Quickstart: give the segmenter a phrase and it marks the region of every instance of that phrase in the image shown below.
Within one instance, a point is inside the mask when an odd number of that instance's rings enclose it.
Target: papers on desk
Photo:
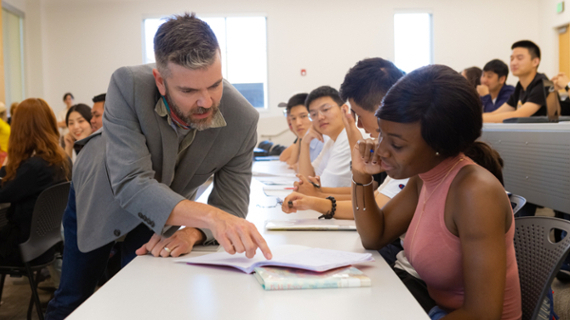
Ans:
[[[258,177],[254,178],[256,179],[265,185],[269,186],[273,185],[274,186],[284,186],[293,187],[294,183],[294,182],[300,180],[296,177],[277,177],[273,176],[271,177]]]
[[[265,225],[266,229],[272,231],[357,231],[354,220],[320,219],[295,219],[293,220],[268,220]]]
[[[344,267],[320,273],[310,271],[273,267],[260,267],[255,269],[255,277],[265,290],[281,290],[304,289],[336,288],[351,287],[358,287],[371,286],[371,279],[365,275],[359,270],[353,267]]]
[[[253,165],[252,170],[252,174],[257,177],[260,176],[271,176],[292,177],[296,177],[296,176],[293,170],[288,168],[287,164],[283,162],[279,163],[276,163],[272,161],[263,161],[259,162],[255,161]]]
[[[191,264],[225,266],[236,268],[246,273],[252,273],[256,267],[269,266],[277,266],[294,268],[307,270],[321,272],[357,263],[369,261],[374,261],[371,253],[357,253],[295,245],[284,245],[272,248],[273,260],[266,260],[259,249],[256,254],[252,259],[248,259],[243,253],[239,254],[231,255],[225,252],[211,254],[195,257],[177,259],[176,262]]]

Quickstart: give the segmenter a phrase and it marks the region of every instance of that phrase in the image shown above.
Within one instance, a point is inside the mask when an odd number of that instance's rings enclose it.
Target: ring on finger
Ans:
[[[169,248],[165,247],[163,249],[169,253],[171,253],[171,250]]]
[[[374,153],[374,149],[370,149],[370,153]]]

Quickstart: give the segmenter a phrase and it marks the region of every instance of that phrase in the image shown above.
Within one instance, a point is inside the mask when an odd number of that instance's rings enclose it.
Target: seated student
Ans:
[[[548,79],[544,74],[538,73],[537,69],[540,63],[540,50],[538,46],[532,42],[527,40],[522,40],[513,44],[510,65],[512,73],[519,78],[514,92],[506,103],[505,103],[493,112],[483,114],[483,121],[499,123],[506,119],[516,117],[546,116],[546,104],[543,89],[542,79]]]
[[[473,67],[467,68],[462,71],[461,74],[465,79],[467,79],[471,86],[474,88],[481,84],[481,78],[482,72],[480,68],[475,66]]]
[[[348,71],[340,88],[340,95],[343,101],[348,101],[350,107],[351,115],[343,118],[350,146],[353,146],[358,140],[362,139],[362,134],[356,127],[362,129],[368,134],[376,134],[378,128],[378,124],[374,113],[380,104],[385,94],[396,81],[403,76],[403,72],[396,67],[392,62],[379,58],[368,58],[360,61]],[[300,181],[295,184],[296,191],[303,194],[323,198],[330,196],[334,196],[337,200],[345,199],[350,201],[350,188],[337,188],[317,187],[313,184],[320,185],[317,177],[310,177],[300,176]],[[379,186],[383,181],[385,174],[374,176]],[[310,183],[311,179],[314,184]]]
[[[312,91],[308,96],[305,103],[308,109],[313,125],[308,129],[301,142],[301,149],[299,159],[299,173],[305,176],[320,176],[322,186],[329,187],[346,187],[350,186],[350,172],[349,168],[350,158],[350,149],[346,132],[343,121],[343,108],[348,109],[341,99],[337,90],[328,86],[322,86]],[[316,139],[324,142],[323,134],[331,138],[324,145],[319,155],[314,161],[310,162],[310,145],[312,140]]]
[[[56,119],[54,113],[45,101],[41,99],[30,98],[23,101],[19,104],[17,114],[13,115],[12,128],[10,139],[11,147],[8,151],[8,164],[0,169],[0,202],[11,204],[7,213],[8,224],[0,229],[0,265],[22,265],[18,245],[29,239],[32,215],[36,201],[40,193],[49,187],[57,183],[70,180],[71,164],[63,149],[58,143],[59,135]],[[37,263],[51,259],[53,251],[45,254],[36,259]]]
[[[481,98],[483,106],[483,112],[492,112],[504,104],[514,92],[516,90],[513,86],[506,84],[509,71],[508,66],[502,61],[498,59],[495,59],[485,64],[481,78],[481,84],[477,86],[477,91]]]
[[[278,107],[285,107],[286,109],[287,119],[290,129],[297,137],[292,145],[283,151],[280,156],[280,161],[286,162],[290,165],[293,165],[297,163],[300,151],[300,144],[307,131],[312,125],[305,102],[308,95],[307,93],[300,93],[291,97],[287,103],[280,103]],[[313,139],[310,144],[310,160],[314,161],[322,150],[324,143],[317,139]]]
[[[90,121],[92,128],[93,132],[97,131],[98,130],[102,127],[102,118],[104,111],[104,106],[106,97],[106,93],[104,93],[96,96],[92,98],[93,104],[93,106],[91,110],[92,116],[91,120]]]
[[[84,104],[76,104],[68,109],[65,120],[69,131],[64,137],[65,147],[65,151],[70,158],[75,162],[75,157],[80,150],[80,146],[74,146],[75,142],[83,139],[89,136],[93,132],[90,121],[92,117],[91,108]]]
[[[520,319],[522,315],[519,278],[513,240],[515,228],[514,218],[510,203],[500,182],[501,170],[498,154],[487,145],[477,141],[482,130],[481,104],[478,95],[463,78],[450,68],[442,65],[432,65],[415,70],[405,76],[390,89],[377,113],[379,121],[379,139],[362,141],[352,150],[353,206],[356,224],[364,247],[368,249],[378,249],[393,241],[407,231],[404,243],[405,255],[426,284],[429,295],[437,304],[430,312],[431,319]],[[384,170],[393,179],[411,178],[405,188],[380,209],[373,200],[372,175]],[[485,164],[486,168],[477,165],[475,161]],[[473,155],[473,161],[466,154]]]

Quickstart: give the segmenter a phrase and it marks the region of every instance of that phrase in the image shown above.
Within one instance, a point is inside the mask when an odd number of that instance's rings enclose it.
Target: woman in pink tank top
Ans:
[[[427,286],[429,296],[438,304],[430,313],[431,319],[520,319],[522,315],[519,278],[513,241],[515,222],[509,201],[502,185],[502,161],[497,153],[486,144],[474,141],[480,136],[482,127],[482,107],[478,95],[462,76],[447,66],[431,65],[412,72],[404,77],[389,90],[376,114],[379,120],[379,140],[362,140],[354,147],[352,155],[353,187],[353,206],[357,228],[366,249],[380,249],[407,231],[404,243],[405,255]],[[385,170],[390,177],[397,179],[411,178],[405,188],[381,209],[375,204],[370,176]]]

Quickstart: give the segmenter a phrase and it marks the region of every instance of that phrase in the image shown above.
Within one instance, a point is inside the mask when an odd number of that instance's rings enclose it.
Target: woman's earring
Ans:
[[[439,156],[439,152],[436,152],[435,155],[438,156]]]

